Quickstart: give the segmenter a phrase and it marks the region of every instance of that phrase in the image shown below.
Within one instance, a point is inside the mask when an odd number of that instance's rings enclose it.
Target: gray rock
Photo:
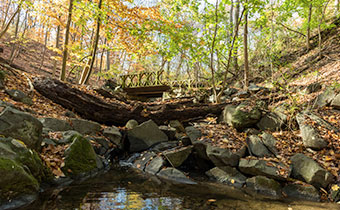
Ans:
[[[123,148],[122,141],[122,134],[120,132],[119,128],[118,128],[114,126],[110,126],[112,127],[105,128],[103,132],[103,135],[109,139],[109,140],[120,148]]]
[[[130,145],[130,152],[136,152],[145,150],[158,143],[168,141],[168,137],[164,134],[152,120],[149,120],[134,128],[130,130],[128,130],[127,134]]]
[[[250,127],[254,126],[261,118],[261,112],[255,107],[251,107],[245,104],[238,105],[240,106],[228,105],[226,106],[223,112],[223,121],[227,123],[228,125],[240,130]]]
[[[83,135],[93,135],[97,133],[101,130],[101,126],[100,124],[95,122],[82,119],[74,118],[72,118],[71,120],[70,118],[71,124],[74,129],[75,130]]]
[[[35,150],[39,151],[41,147],[42,137],[41,138],[43,124],[42,126],[41,122],[29,114],[25,113],[9,107],[7,107],[0,115],[0,135],[3,135],[7,137],[11,137],[20,140],[25,143],[27,147]]]
[[[209,159],[213,162],[215,166],[219,167],[226,166],[237,166],[241,157],[244,155],[245,151],[245,147],[238,152],[233,152],[229,149],[222,148],[214,146],[213,146],[210,144],[208,144],[206,149],[206,153]]]
[[[133,167],[142,171],[144,171],[144,170],[146,166],[156,155],[154,152],[148,152],[141,154],[141,156],[133,163],[132,167]]]
[[[282,191],[289,197],[299,200],[320,201],[320,195],[317,189],[311,185],[292,184],[287,184],[283,189]]]
[[[176,129],[172,127],[164,126],[159,126],[159,129],[165,133],[168,137],[168,138],[170,141],[175,139],[176,133]]]
[[[40,122],[42,123],[44,128],[47,128],[53,131],[65,131],[72,130],[72,129],[71,125],[67,122],[66,121],[54,118],[39,118]]]
[[[174,148],[178,146],[178,142],[176,141],[170,141],[166,142],[162,142],[157,144],[151,148],[150,149],[150,150],[158,153],[158,152],[162,152],[166,150]]]
[[[333,100],[331,103],[331,106],[335,108],[336,109],[340,109],[340,94],[338,94]]]
[[[76,118],[76,114],[71,111],[67,110],[67,112],[66,110],[64,114],[66,117],[75,118]]]
[[[207,147],[208,143],[199,141],[195,141],[193,145],[194,145],[194,151],[197,156],[202,159],[206,160],[210,160],[210,158],[208,156],[206,150],[207,152]]]
[[[274,113],[267,113],[266,115],[262,117],[260,121],[257,123],[257,127],[262,130],[277,131],[278,131],[283,127],[285,123],[284,119],[281,119],[281,118],[278,114]]]
[[[180,139],[180,143],[181,141],[184,146],[188,146],[191,145],[191,141],[189,137],[187,136],[182,136]]]
[[[310,125],[306,123],[306,115],[305,113],[301,113],[296,116],[297,121],[299,125],[302,137],[303,143],[305,147],[317,150],[320,150],[326,147],[327,147],[328,143],[322,138],[320,136],[317,130]]]
[[[5,90],[8,95],[14,100],[20,102],[21,102],[28,105],[33,105],[33,102],[31,98],[27,96],[24,92],[23,92],[19,90],[11,89],[9,90]]]
[[[329,105],[335,97],[336,95],[336,93],[334,89],[330,87],[331,88],[328,88],[316,98],[315,104],[316,106],[321,107]]]
[[[45,138],[44,138],[42,142],[42,145],[46,144],[47,145],[51,145],[56,146],[57,145],[55,141],[53,139]]]
[[[276,156],[278,153],[277,149],[276,148],[276,143],[277,141],[271,134],[264,132],[261,136],[263,144],[265,145],[270,152]]]
[[[247,140],[249,148],[251,154],[258,157],[263,157],[272,155],[272,154],[263,143],[260,137],[259,137],[255,135],[251,135]]]
[[[251,175],[256,176],[256,175],[260,175],[275,179],[280,181],[284,181],[290,173],[290,169],[285,166],[282,164],[264,160],[249,160],[242,158],[241,158],[239,162],[239,169],[242,173]],[[280,170],[283,170],[288,173],[281,175]]]
[[[165,162],[162,157],[158,156],[154,158],[150,161],[150,162],[145,168],[145,172],[149,173],[154,175],[158,173],[165,164]]]
[[[211,178],[215,179],[219,182],[227,184],[238,188],[242,188],[245,183],[247,178],[236,169],[228,166],[225,166],[220,168],[216,167],[206,172],[207,176],[211,177]]]
[[[261,90],[266,89],[266,88],[259,86],[258,86],[254,84],[250,84],[248,88],[248,90],[255,93]]]
[[[322,85],[319,83],[313,83],[309,85],[305,88],[307,89],[304,91],[308,94],[310,94],[318,91],[322,89]]]
[[[312,159],[300,153],[295,155],[291,158],[292,164],[292,172],[291,176],[294,178],[304,181],[316,187],[317,188],[321,188],[319,187],[326,188],[333,180],[333,175],[329,172],[324,169],[316,162]]]
[[[175,182],[186,184],[197,184],[197,183],[193,181],[189,178],[184,175],[184,173],[179,170],[178,169],[169,167],[170,168],[163,169],[156,175],[159,176],[161,178]]]
[[[281,187],[279,183],[272,179],[262,176],[256,176],[246,180],[246,186],[254,191],[258,193],[275,197],[281,197],[282,195]]]
[[[79,135],[75,135],[73,138],[73,141],[70,146],[66,149],[64,154],[65,156],[65,166],[61,168],[65,175],[73,177],[77,177],[90,172],[96,169],[99,169],[103,167],[102,162],[98,162],[98,158],[92,146],[89,141],[85,138]]]
[[[69,131],[62,132],[62,136],[64,137],[55,143],[61,144],[65,144],[72,143],[74,139],[75,136],[81,136],[81,134],[80,133],[76,131],[71,130]]]
[[[169,126],[172,127],[176,129],[178,133],[184,133],[185,131],[185,129],[181,122],[180,122],[177,120],[172,120],[169,122]]]
[[[179,167],[189,156],[191,154],[193,147],[194,146],[188,146],[186,147],[177,148],[170,150],[164,151],[163,154],[167,159],[171,165],[175,168]]]
[[[201,131],[197,128],[196,128],[193,126],[188,126],[190,127],[186,127],[185,130],[187,135],[190,139],[192,144],[194,144],[202,135]]]
[[[138,126],[139,125],[137,121],[133,119],[132,119],[128,121],[125,126],[127,129],[132,129]]]
[[[234,95],[236,96],[234,97],[241,98],[248,98],[250,95],[251,94],[247,91],[240,91]]]
[[[236,93],[237,93],[238,90],[234,88],[228,88],[225,90],[224,91],[225,96],[230,96]]]

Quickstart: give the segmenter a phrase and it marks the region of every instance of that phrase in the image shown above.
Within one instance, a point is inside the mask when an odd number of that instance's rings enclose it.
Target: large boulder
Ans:
[[[316,98],[315,105],[319,107],[321,107],[329,105],[335,97],[336,96],[336,92],[335,92],[334,88],[330,87],[331,88],[328,88]]]
[[[319,164],[312,159],[300,153],[295,155],[291,158],[292,166],[292,171],[291,175],[292,177],[306,182],[316,187],[317,188],[321,188],[319,187],[325,188],[333,181],[334,177],[331,173],[322,168]]]
[[[213,162],[215,166],[219,167],[226,166],[233,166],[233,167],[238,165],[240,158],[244,156],[245,152],[245,147],[242,147],[238,152],[234,152],[229,149],[222,148],[208,144],[206,149],[206,153],[209,159]]]
[[[279,183],[276,181],[272,179],[268,178],[264,176],[256,176],[246,180],[246,186],[250,189],[258,193],[270,196],[277,197],[281,197],[282,195],[281,187]]]
[[[172,127],[166,126],[162,125],[164,126],[159,126],[159,129],[167,135],[169,140],[171,140],[169,141],[175,140],[176,136],[175,138],[177,131],[176,133],[176,129]]]
[[[145,150],[158,143],[168,141],[168,138],[166,134],[159,129],[156,123],[155,123],[151,120],[149,120],[132,129],[128,130],[127,133],[128,138],[130,145],[130,149],[129,147],[130,152],[136,152]]]
[[[255,176],[258,175],[266,176],[267,177],[281,181],[283,181],[287,179],[290,174],[290,169],[281,163],[277,163],[269,161],[263,160],[247,159],[241,158],[239,162],[239,169],[242,173]]]
[[[303,142],[303,143],[305,147],[317,150],[320,150],[326,147],[327,147],[328,143],[321,137],[316,129],[312,126],[307,123],[307,120],[308,114],[304,113],[301,113],[296,116],[297,121],[299,125]]]
[[[83,135],[87,134],[88,135],[93,135],[97,133],[101,130],[101,126],[99,123],[82,119],[75,118],[71,118],[73,119],[70,119],[71,123],[72,126],[74,130],[75,130]]]
[[[321,201],[320,200],[320,195],[318,191],[314,186],[310,185],[308,185],[304,183],[304,185],[298,184],[287,184],[283,189],[283,191],[288,197],[300,200]]]
[[[6,92],[12,99],[16,101],[21,102],[28,105],[33,105],[33,103],[32,99],[23,92],[19,90],[13,89],[8,89],[10,90],[6,90]]]
[[[102,163],[98,161],[98,158],[92,146],[89,141],[85,138],[79,135],[74,135],[73,140],[68,149],[66,149],[64,154],[65,158],[65,166],[61,168],[65,175],[73,177],[78,177],[84,175],[97,169],[102,167]]]
[[[37,194],[39,189],[40,183],[45,182],[50,182],[52,179],[52,175],[51,171],[46,168],[43,164],[38,154],[34,151],[29,149],[21,142],[17,140],[10,138],[0,138],[0,172],[1,176],[0,183],[0,209],[7,209],[6,205],[9,206],[13,205],[15,202],[15,205],[26,204],[25,202],[29,202],[33,200],[27,200],[27,195],[34,199]],[[19,198],[21,200],[17,202],[12,201]],[[26,197],[22,200],[22,196]],[[2,204],[6,204],[3,207]]]
[[[191,153],[193,148],[192,144],[191,146],[184,147],[171,149],[171,150],[164,151],[163,154],[172,166],[175,168],[179,167],[189,156]]]
[[[50,117],[46,118],[41,118],[39,119],[40,121],[43,125],[43,127],[49,129],[53,131],[65,131],[72,130],[72,128],[70,124],[64,120],[62,120],[54,118],[49,118]]]
[[[228,125],[240,130],[250,127],[254,126],[261,118],[261,113],[257,107],[251,106],[244,104],[240,104],[239,106],[229,105],[226,106],[223,112],[223,121],[227,123]]]
[[[39,151],[41,147],[42,137],[41,138],[43,124],[41,122],[29,114],[25,113],[9,107],[7,107],[0,115],[0,135],[3,135],[7,137],[11,137],[20,140],[25,143],[28,148],[33,149]]]
[[[212,178],[217,180],[219,182],[223,183],[236,187],[241,188],[245,183],[247,178],[236,169],[232,167],[228,166],[225,166],[220,168],[218,167],[213,168],[205,173]]]
[[[331,106],[337,109],[340,109],[340,94],[338,94],[333,100],[331,103]]]

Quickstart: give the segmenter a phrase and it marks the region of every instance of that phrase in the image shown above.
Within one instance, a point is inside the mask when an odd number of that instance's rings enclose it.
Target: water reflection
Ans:
[[[152,177],[147,177],[119,169],[117,169],[91,180],[73,185],[63,189],[57,189],[43,194],[38,201],[28,207],[24,208],[26,210],[51,210],[56,209],[60,210],[77,209],[94,210],[101,209],[106,210],[108,209],[119,210],[216,210],[301,210],[340,209],[340,205],[325,203],[308,203],[294,202],[288,203],[276,201],[267,201],[259,199],[255,199],[241,192],[228,187],[222,188],[215,185],[200,185],[192,186],[182,185],[180,186],[162,182]]]

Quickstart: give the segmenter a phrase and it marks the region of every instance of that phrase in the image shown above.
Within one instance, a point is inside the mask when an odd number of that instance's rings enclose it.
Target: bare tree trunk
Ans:
[[[310,49],[310,26],[312,15],[312,10],[313,8],[312,1],[309,6],[308,20],[307,29],[306,43],[307,51],[311,50]]]
[[[184,58],[183,54],[183,52],[180,57],[180,61],[178,66],[176,70],[176,79],[177,81],[180,74],[180,70],[182,66],[183,60],[183,56]]]
[[[92,57],[90,59],[90,67],[86,66],[83,71],[80,79],[79,84],[87,84],[88,82],[93,69],[94,62],[96,57],[96,53],[98,45],[100,28],[101,20],[100,15],[97,20],[96,34],[95,37],[93,45]],[[102,2],[102,0],[99,0],[98,6],[99,10],[101,10]]]
[[[233,34],[234,22],[233,16],[234,14],[233,15],[234,11],[234,0],[231,1],[231,2],[229,14],[230,15],[229,17],[230,29],[228,33],[229,33],[228,42],[229,43],[231,43]]]
[[[106,70],[109,71],[110,69],[110,51],[108,48],[106,51]]]
[[[102,51],[100,61],[99,69],[99,73],[103,72],[102,71],[103,61],[104,54],[105,52],[105,48],[103,48]],[[104,44],[105,46],[107,41],[105,37],[104,42]],[[98,82],[100,79],[100,75],[98,75],[97,80]]]
[[[217,34],[218,26],[218,0],[216,0],[215,11],[215,25],[213,38],[211,46],[210,58],[210,62],[211,76],[213,89],[214,97],[214,102],[216,102],[217,96],[216,88],[215,77],[214,60],[214,55],[215,43]]]
[[[56,49],[59,49],[60,35],[60,25],[57,26],[56,37],[56,41],[55,45]],[[55,60],[53,66],[53,72],[52,77],[54,78],[56,74],[57,66],[57,60]]]
[[[41,61],[39,68],[39,72],[40,71],[44,63],[46,51],[47,50],[48,34],[49,34],[48,25],[46,28],[46,31],[44,43],[44,48]]]
[[[17,42],[19,27],[20,17],[20,13],[21,9],[19,9],[17,19],[15,28],[15,32],[14,36],[15,42],[13,45],[9,59],[10,61],[11,64],[12,62],[12,61],[14,58],[14,54],[17,47]]]
[[[244,41],[243,39],[244,47],[244,89],[247,89],[249,85],[249,70],[248,53],[248,8],[246,8],[245,17],[244,34]],[[248,2],[247,0],[246,3]]]
[[[235,22],[234,27],[234,35],[237,39],[238,35],[239,20],[240,6],[240,0],[236,0],[235,15],[235,19],[234,17]],[[235,72],[237,72],[239,71],[238,58],[238,47],[236,44],[233,51],[236,53],[233,56],[233,57]]]
[[[67,59],[68,53],[68,44],[69,40],[70,26],[72,17],[73,1],[74,0],[69,0],[69,5],[68,16],[66,28],[64,44],[63,55],[62,67],[61,69],[60,80],[65,81]]]

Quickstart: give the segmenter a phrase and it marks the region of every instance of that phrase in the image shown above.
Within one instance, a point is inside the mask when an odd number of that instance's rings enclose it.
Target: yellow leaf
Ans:
[[[235,183],[235,180],[233,179],[232,178],[230,182],[233,184]]]
[[[333,185],[332,188],[333,191],[338,191],[340,188],[338,185]]]

